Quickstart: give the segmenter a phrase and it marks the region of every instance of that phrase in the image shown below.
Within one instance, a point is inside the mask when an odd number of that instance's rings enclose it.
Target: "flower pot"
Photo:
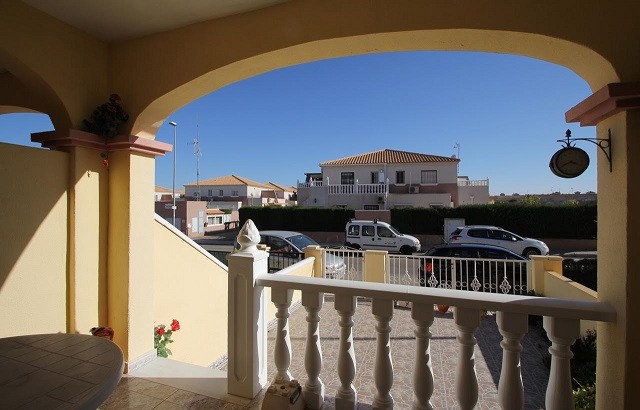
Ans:
[[[444,304],[438,304],[436,305],[439,312],[444,313],[448,312],[449,308],[449,306]]]

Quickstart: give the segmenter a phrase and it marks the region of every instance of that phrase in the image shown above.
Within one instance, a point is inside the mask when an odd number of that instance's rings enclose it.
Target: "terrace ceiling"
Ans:
[[[91,35],[107,42],[119,42],[187,26],[191,24],[259,9],[287,1],[285,0],[190,0],[186,1],[176,0],[110,0],[106,1],[68,0],[21,0],[25,3]]]

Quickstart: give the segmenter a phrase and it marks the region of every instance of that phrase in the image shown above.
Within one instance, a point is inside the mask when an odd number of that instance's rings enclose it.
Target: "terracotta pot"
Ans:
[[[444,313],[448,312],[449,308],[449,306],[444,304],[438,304],[436,305],[439,312]]]

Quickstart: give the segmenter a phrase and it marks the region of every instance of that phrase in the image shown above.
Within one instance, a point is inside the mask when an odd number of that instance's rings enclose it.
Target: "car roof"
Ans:
[[[293,236],[299,235],[303,235],[302,233],[293,231],[275,230],[267,230],[263,231],[260,231],[261,236],[262,235],[277,236],[287,238]]]
[[[388,224],[387,222],[379,220],[376,221],[372,220],[351,220],[347,223],[373,223]]]
[[[504,229],[499,227],[488,225],[467,225],[458,227],[459,229],[466,228],[478,228],[491,229],[495,229],[504,230]]]

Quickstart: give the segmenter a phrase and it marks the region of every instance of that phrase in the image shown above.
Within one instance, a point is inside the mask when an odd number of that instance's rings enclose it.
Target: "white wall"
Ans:
[[[457,163],[424,163],[422,164],[400,164],[378,165],[361,165],[339,166],[326,166],[322,167],[323,179],[324,184],[329,176],[329,183],[335,185],[341,183],[341,172],[354,172],[355,179],[361,184],[371,184],[371,172],[378,172],[381,170],[385,172],[385,179],[388,178],[390,184],[395,184],[396,180],[396,171],[405,171],[405,184],[412,184],[416,185],[420,184],[421,174],[421,170],[436,170],[438,175],[438,183],[457,183]]]

